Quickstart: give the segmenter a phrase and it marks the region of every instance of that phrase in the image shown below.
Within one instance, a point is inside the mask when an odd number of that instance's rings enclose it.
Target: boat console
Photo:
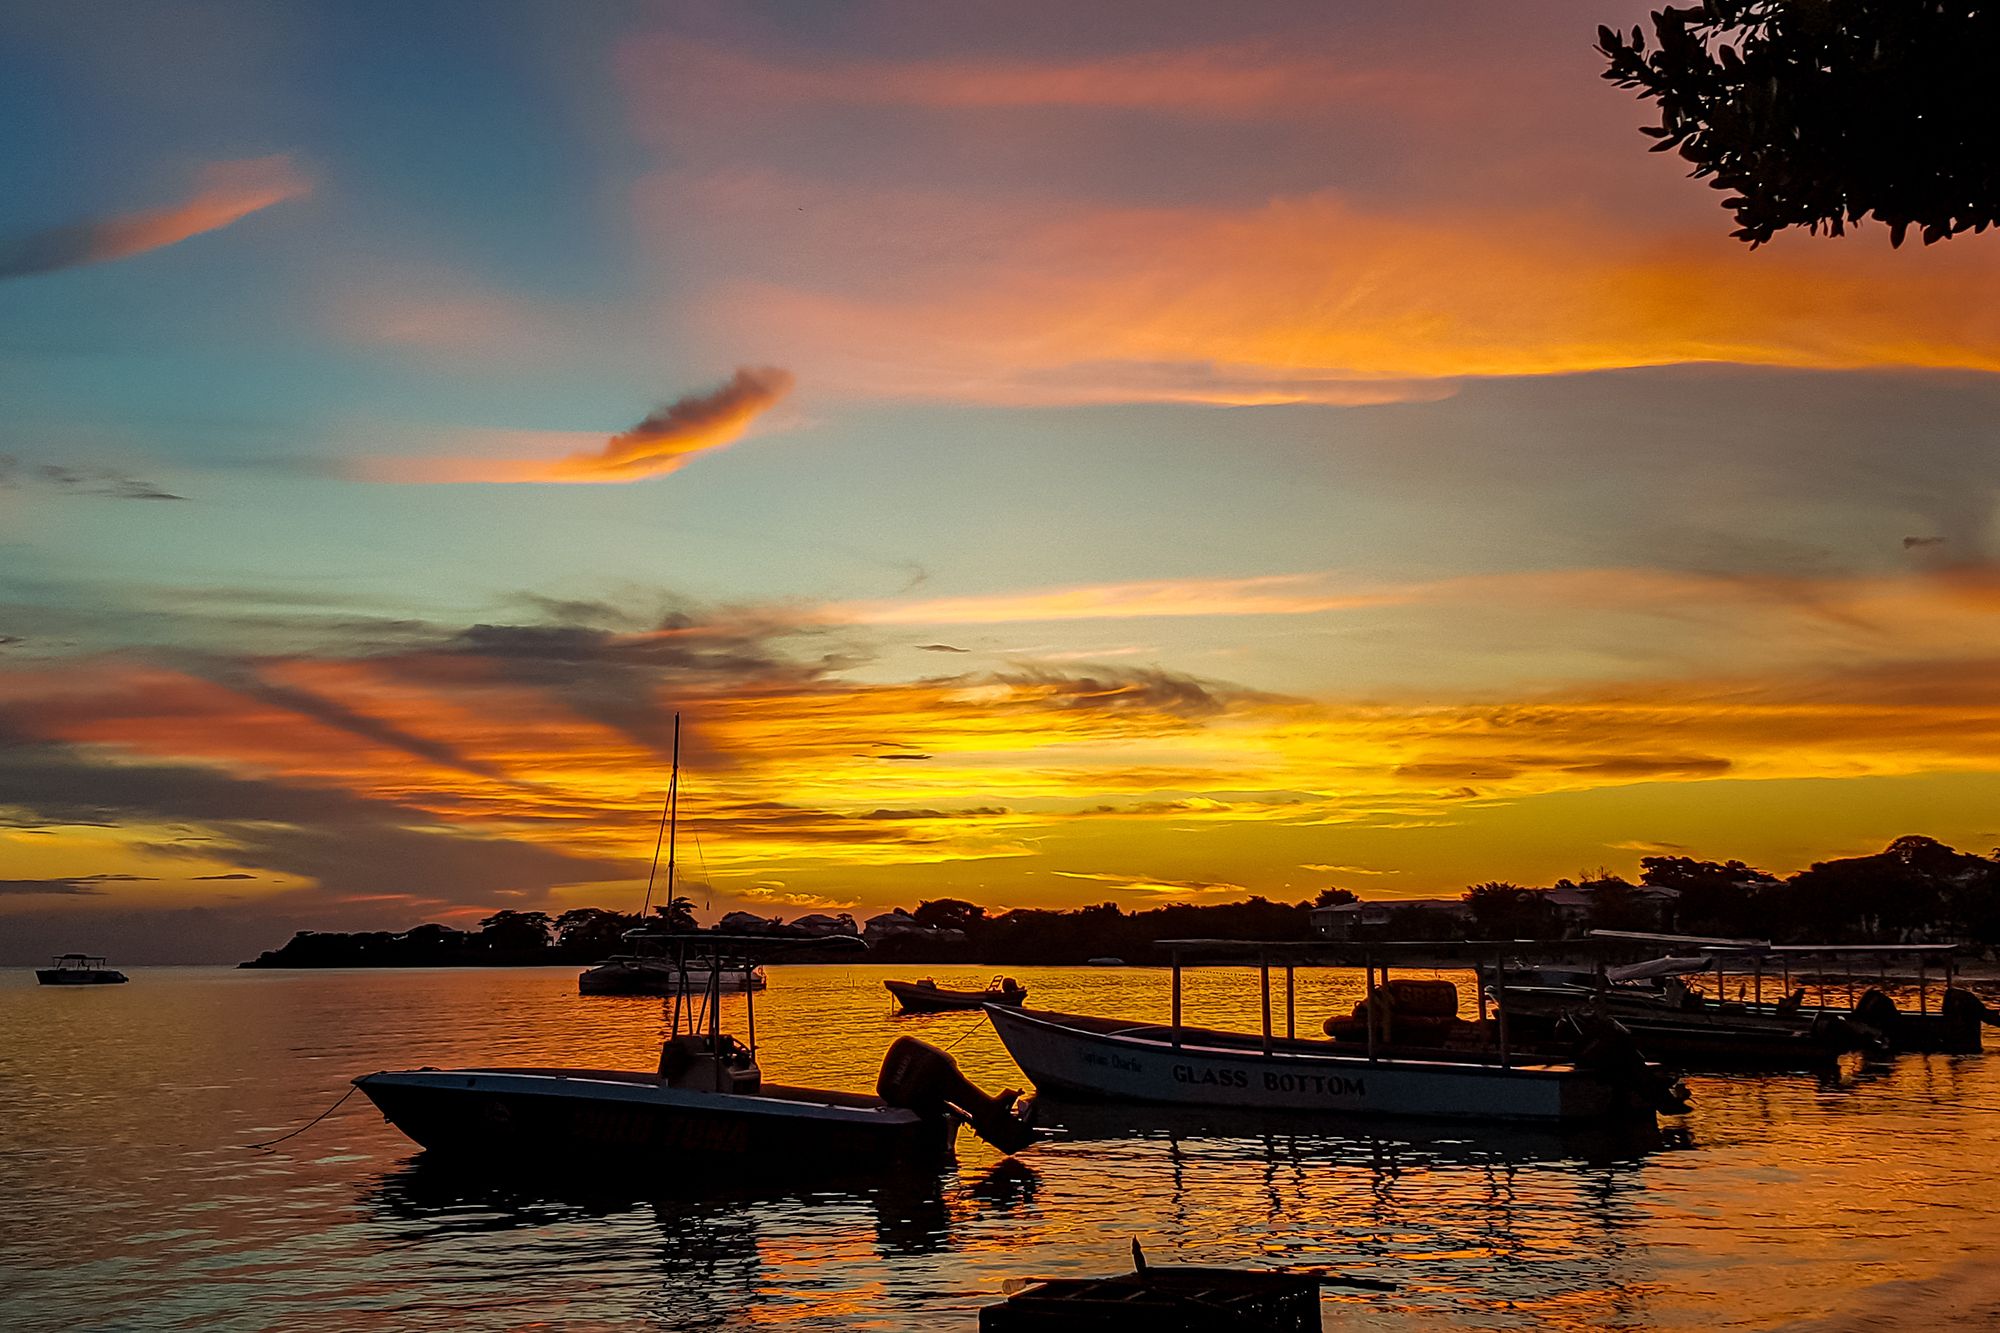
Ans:
[[[729,1035],[706,1032],[676,1034],[663,1044],[659,1067],[660,1081],[675,1089],[754,1095],[761,1089],[761,1072],[750,1049]]]

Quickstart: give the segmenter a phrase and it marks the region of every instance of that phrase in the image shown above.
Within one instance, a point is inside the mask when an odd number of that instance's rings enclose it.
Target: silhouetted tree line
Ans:
[[[1599,928],[1767,938],[1782,942],[1960,940],[2000,944],[2000,859],[1960,852],[1931,838],[1907,835],[1874,855],[1823,861],[1783,880],[1736,860],[1706,861],[1684,856],[1646,856],[1637,885],[1605,872],[1539,889],[1494,880],[1467,888],[1454,910],[1384,901],[1388,919],[1369,934],[1404,940],[1561,939]],[[1329,887],[1312,900],[1286,904],[1257,896],[1227,904],[1173,904],[1130,912],[1111,901],[1070,910],[1018,909],[991,916],[980,905],[951,897],[921,902],[909,916],[917,928],[876,938],[873,956],[881,961],[1070,964],[1104,956],[1155,962],[1158,941],[1179,938],[1294,939],[1309,935],[1313,908],[1359,902],[1350,890]],[[400,932],[301,932],[281,949],[266,952],[245,967],[492,966],[593,963],[628,947],[621,936],[650,918],[591,907],[555,915],[507,910],[486,917],[475,932],[431,923]],[[696,926],[686,898],[655,909],[650,923],[688,931]]]
[[[1766,938],[1779,942],[1907,942],[1926,940],[2000,943],[2000,859],[1960,852],[1927,836],[1904,836],[1876,854],[1820,862],[1783,879],[1736,860],[1706,861],[1684,856],[1643,857],[1638,885],[1606,873],[1542,890],[1493,881],[1466,890],[1462,915],[1393,907],[1384,938],[1553,939],[1593,929],[1661,930],[1694,935]]]
[[[1128,913],[1112,902],[1066,911],[1020,909],[989,917],[982,906],[956,899],[925,900],[910,915],[921,930],[876,939],[873,956],[884,961],[941,961],[1012,963],[1081,963],[1106,954],[1137,960],[1149,957],[1154,940],[1177,937],[1298,938],[1308,932],[1312,901],[1287,904],[1254,897],[1242,902],[1208,906],[1178,905]],[[298,932],[290,942],[242,966],[284,968],[331,967],[589,965],[629,948],[622,934],[647,922],[647,917],[582,907],[553,917],[541,912],[501,911],[484,919],[476,932],[430,923],[402,932]],[[695,922],[684,898],[656,910],[651,924],[693,930]],[[1353,899],[1344,889],[1320,894],[1327,902]]]
[[[462,930],[432,922],[401,932],[299,932],[281,949],[266,951],[243,967],[333,967],[509,966],[576,963],[589,965],[626,948],[623,933],[648,923],[645,915],[579,907],[553,917],[544,912],[503,910],[481,920],[478,930]],[[666,907],[654,909],[653,922],[691,920],[686,899],[676,899]]]

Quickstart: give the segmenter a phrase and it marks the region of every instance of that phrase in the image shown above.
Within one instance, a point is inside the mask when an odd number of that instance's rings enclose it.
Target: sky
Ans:
[[[1980,235],[1892,250],[1881,227],[1744,248],[1716,194],[1638,134],[1646,108],[1599,77],[1595,26],[1644,20],[1626,0],[1366,4],[212,4],[0,7],[0,931],[0,963],[85,947],[140,961],[233,961],[301,930],[470,925],[496,909],[637,908],[681,716],[680,882],[702,914],[875,910],[950,895],[1004,908],[1302,898],[1335,884],[1374,898],[1453,894],[1488,878],[1539,884],[1664,853],[1739,858],[1780,874],[1919,832],[1979,852],[2000,844],[2000,568],[1994,564],[2000,243]]]

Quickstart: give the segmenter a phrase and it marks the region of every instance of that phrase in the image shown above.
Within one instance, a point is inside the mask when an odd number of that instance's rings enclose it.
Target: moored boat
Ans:
[[[1016,1093],[987,1096],[965,1079],[947,1054],[913,1038],[900,1038],[887,1050],[874,1095],[764,1082],[756,1057],[754,995],[746,1009],[747,1044],[720,1029],[720,990],[713,981],[706,994],[682,992],[672,1007],[671,1028],[656,1071],[555,1067],[482,1067],[375,1072],[353,1080],[392,1124],[427,1150],[487,1170],[554,1166],[624,1172],[838,1174],[930,1165],[949,1159],[958,1126],[965,1124],[1006,1153],[1026,1146],[1033,1134],[1015,1110]],[[723,956],[772,945],[752,937],[675,936],[675,961],[706,949],[711,975]]]
[[[2000,1025],[2000,1017],[1977,996],[1955,984],[1957,945],[1888,943],[1776,945],[1763,941],[1598,930],[1590,933],[1596,941],[1669,947],[1684,956],[1603,971],[1619,999],[1614,1014],[1637,1031],[1654,1021],[1745,1028],[1751,1049],[1759,1032],[1767,1039],[1773,1029],[1809,1033],[1811,1041],[1833,1053],[1841,1050],[1976,1053],[1983,1049],[1983,1026]],[[1674,975],[1713,971],[1717,994],[1711,997],[1680,992],[1663,969],[1672,964]],[[1632,973],[1641,973],[1660,989],[1652,996],[1624,983]],[[1560,984],[1604,986],[1584,975],[1560,979]],[[1891,964],[1914,965],[1914,976],[1892,977]],[[1730,998],[1725,974],[1733,971],[1738,995]],[[1905,1004],[1899,1005],[1888,992],[1905,986]],[[1766,983],[1773,983],[1780,998],[1765,1002]],[[1844,995],[1845,1005],[1829,1003],[1829,991]],[[1942,981],[1942,995],[1932,999],[1932,980]],[[1697,1031],[1690,1040],[1712,1040]]]
[[[690,965],[684,979],[672,957],[659,953],[637,952],[612,956],[577,977],[580,995],[642,995],[670,997],[683,988],[700,993],[717,985],[725,993],[761,991],[768,987],[766,970],[745,960],[723,960],[713,972],[705,965]],[[627,934],[639,951],[648,947],[645,942],[658,937],[644,931]]]
[[[1574,1121],[1630,1115],[1650,1117],[1662,1108],[1649,1102],[1638,1088],[1611,1073],[1535,1058],[1501,1064],[1441,1057],[1423,1058],[1381,1053],[1372,1059],[1329,1042],[1274,1038],[1268,1046],[1254,1034],[995,1006],[987,1012],[1004,1045],[1036,1088],[1073,1096],[1172,1105],[1377,1115],[1540,1121]]]
[[[1372,1034],[1363,1047],[1294,1036],[1292,968],[1326,958],[1328,946],[1293,942],[1166,941],[1173,957],[1173,1017],[1169,1024],[995,1006],[986,1011],[1003,1043],[1037,1089],[1078,1097],[1170,1105],[1234,1107],[1279,1111],[1563,1122],[1685,1111],[1685,1090],[1640,1056],[1630,1037],[1611,1023],[1580,1031],[1575,1055],[1566,1059],[1512,1049],[1503,1015],[1495,1024],[1496,1045],[1486,1050],[1397,1050]],[[1190,1026],[1181,1021],[1183,956],[1258,963],[1263,977],[1263,1031],[1251,1034]],[[1286,1033],[1273,1030],[1270,968],[1275,959],[1286,969]],[[1369,962],[1369,992],[1375,991],[1375,966]]]
[[[107,966],[105,957],[76,953],[70,953],[54,957],[54,966],[35,970],[38,984],[77,986],[116,984],[128,983],[129,978],[122,972]]]
[[[985,989],[967,990],[941,987],[930,977],[914,982],[885,980],[883,984],[904,1012],[921,1013],[981,1009],[988,1004],[1018,1007],[1025,1003],[1029,989],[1009,977],[996,977]]]
[[[708,955],[706,961],[690,962],[686,954],[660,948],[654,944],[677,925],[669,909],[669,920],[658,929],[643,927],[623,934],[634,951],[612,956],[578,975],[578,990],[580,995],[639,995],[668,997],[689,993],[762,991],[769,983],[765,971],[747,959]],[[666,884],[671,909],[677,881],[676,860],[680,729],[680,717],[676,713],[673,724],[672,765],[641,914],[644,918],[651,902],[663,848],[667,862]]]

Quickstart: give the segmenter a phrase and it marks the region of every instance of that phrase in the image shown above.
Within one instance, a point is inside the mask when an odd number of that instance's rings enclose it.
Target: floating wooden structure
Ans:
[[[1112,1277],[1039,1279],[1006,1300],[980,1311],[979,1333],[1316,1333],[1320,1329],[1319,1296],[1321,1286],[1344,1286],[1372,1290],[1394,1290],[1392,1283],[1350,1278],[1317,1269],[1268,1270],[1148,1264],[1137,1240],[1133,1241],[1134,1271]]]

